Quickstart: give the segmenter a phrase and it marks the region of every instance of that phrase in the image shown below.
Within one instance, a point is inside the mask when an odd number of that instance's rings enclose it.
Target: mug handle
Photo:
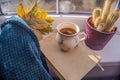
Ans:
[[[78,36],[79,38],[79,42],[84,40],[88,37],[87,36],[85,32],[79,32]]]

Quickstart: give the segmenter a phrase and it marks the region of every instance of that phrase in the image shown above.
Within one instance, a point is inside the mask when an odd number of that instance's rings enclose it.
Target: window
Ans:
[[[102,8],[104,4],[104,1],[106,0],[38,0],[40,5],[41,9],[48,11],[49,13],[56,14],[78,14],[85,13],[83,14],[87,13],[91,13],[92,10],[96,7],[100,7]],[[0,0],[0,12],[1,12],[0,14],[16,14],[16,8],[18,3],[22,1],[24,1],[28,3],[27,6],[32,3],[33,3],[34,0]],[[117,3],[117,0],[116,1]]]

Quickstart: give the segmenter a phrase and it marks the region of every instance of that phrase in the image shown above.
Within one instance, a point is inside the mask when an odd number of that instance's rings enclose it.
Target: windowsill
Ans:
[[[112,37],[112,38],[104,48],[103,50],[99,51],[94,51],[99,54],[102,58],[101,62],[103,63],[104,62],[120,62],[120,49],[119,51],[120,45],[120,41],[119,43],[120,39],[120,35],[116,34]]]
[[[120,34],[117,34],[116,33],[113,37],[108,43],[103,50],[99,51],[94,51],[97,53],[102,57],[101,63],[107,63],[116,62],[120,62],[120,49],[119,51],[120,45],[120,41],[119,43],[120,39]],[[69,22],[70,21],[75,23],[80,26],[81,31],[84,31],[85,30],[85,26],[86,20],[89,16],[90,18],[90,15],[86,15],[88,16],[84,15],[80,16],[82,15],[48,15],[55,18],[55,21],[53,25],[52,25],[55,29],[57,25],[62,22],[67,21]],[[0,16],[0,23],[7,19],[8,18],[12,17],[10,16]],[[118,26],[120,26],[120,23],[115,24]],[[118,30],[117,33],[118,33],[118,31],[120,32],[119,28]],[[120,18],[119,20],[118,23],[120,20]]]

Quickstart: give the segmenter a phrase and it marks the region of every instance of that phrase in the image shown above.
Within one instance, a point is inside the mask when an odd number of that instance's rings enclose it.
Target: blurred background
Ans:
[[[40,5],[41,9],[47,11],[52,14],[90,14],[95,7],[101,7],[101,9],[104,5],[104,1],[106,0],[38,0]],[[32,6],[32,5],[34,1],[35,0],[0,0],[0,13],[5,15],[6,14],[16,14],[16,8],[19,2],[23,1],[27,3],[24,3],[28,6]],[[117,3],[117,0],[116,1]]]

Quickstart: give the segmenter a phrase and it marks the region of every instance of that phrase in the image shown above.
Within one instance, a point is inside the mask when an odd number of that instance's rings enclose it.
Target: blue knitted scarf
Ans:
[[[45,60],[45,59],[41,51],[40,50],[39,42],[37,38],[29,26],[21,19],[17,17],[11,17],[3,23],[2,23],[0,27],[1,27],[0,40],[0,78],[7,80],[52,80],[52,79],[47,70],[48,70]]]

